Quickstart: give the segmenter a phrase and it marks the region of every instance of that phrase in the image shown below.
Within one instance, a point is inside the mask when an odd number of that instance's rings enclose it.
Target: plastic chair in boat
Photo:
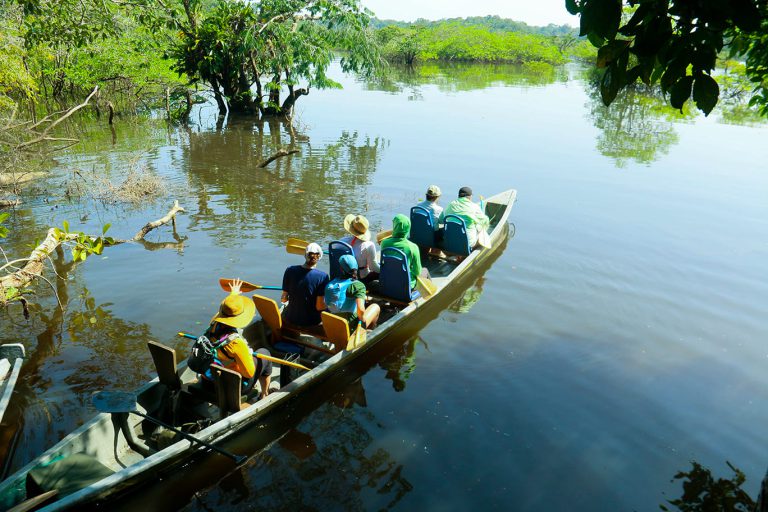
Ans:
[[[407,258],[404,252],[399,249],[392,247],[388,247],[382,250],[381,255],[380,293],[386,297],[405,303],[408,303],[421,296],[418,291],[410,289],[410,282],[411,278]]]
[[[411,228],[409,238],[410,240],[421,248],[428,248],[437,247],[436,236],[436,232],[434,224],[434,220],[430,212],[425,208],[421,206],[413,206],[410,211]]]
[[[329,271],[330,279],[334,279],[341,276],[341,271],[339,263],[340,257],[346,254],[354,255],[352,247],[347,243],[340,241],[333,241],[329,243]]]
[[[457,215],[451,214],[445,216],[444,232],[442,244],[442,248],[445,252],[462,256],[469,256],[471,249],[469,243],[466,225],[464,219]]]

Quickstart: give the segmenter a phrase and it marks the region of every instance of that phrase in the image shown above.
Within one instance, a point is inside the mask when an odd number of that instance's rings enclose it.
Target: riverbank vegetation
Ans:
[[[567,31],[562,28],[557,30],[547,29],[536,30],[524,24],[494,17],[489,17],[435,22],[417,22],[412,24],[394,23],[383,26],[377,30],[377,38],[382,48],[382,56],[390,62],[399,62],[411,65],[416,62],[439,61],[490,62],[524,64],[537,63],[551,65],[563,64],[571,58],[593,58],[597,53],[586,40],[578,40],[574,29]]]

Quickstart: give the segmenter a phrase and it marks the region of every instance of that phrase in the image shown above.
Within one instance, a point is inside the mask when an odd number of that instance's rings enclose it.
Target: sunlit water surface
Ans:
[[[486,196],[513,187],[519,192],[511,217],[517,231],[497,260],[454,304],[426,323],[416,338],[395,341],[348,382],[314,394],[244,467],[165,500],[135,494],[124,509],[249,510],[268,507],[323,510],[463,510],[471,507],[510,510],[652,510],[683,493],[673,476],[696,460],[719,477],[732,477],[727,460],[745,472],[752,497],[768,464],[768,188],[766,126],[725,123],[723,114],[675,116],[630,98],[606,111],[576,67],[532,77],[506,66],[466,66],[440,69],[433,67],[372,84],[336,72],[344,90],[316,91],[301,99],[292,131],[286,125],[230,121],[217,130],[212,106],[196,110],[189,128],[118,119],[114,136],[103,123],[85,122],[71,129],[88,141],[56,161],[59,194],[77,178],[73,170],[119,178],[128,168],[146,166],[166,180],[167,196],[127,210],[90,201],[28,199],[9,221],[14,234],[1,245],[12,257],[24,257],[30,242],[67,218],[72,228],[95,232],[106,222],[115,238],[129,238],[144,224],[165,214],[176,198],[187,211],[178,217],[178,241],[168,226],[150,233],[150,245],[123,244],[76,266],[59,264],[58,295],[67,308],[62,313],[46,284],[38,284],[30,319],[25,321],[17,304],[2,314],[1,341],[25,343],[29,356],[1,433],[10,448],[6,469],[17,469],[91,416],[90,395],[98,389],[135,389],[154,375],[145,341],[151,338],[186,352],[188,344],[174,335],[180,330],[202,331],[222,297],[217,278],[239,276],[260,284],[279,284],[284,268],[301,260],[284,252],[288,235],[325,242],[341,235],[344,214],[366,213],[375,229],[386,228],[394,213],[407,211],[433,182],[443,188],[445,205],[463,184]],[[256,164],[283,145],[302,151],[260,170]]]

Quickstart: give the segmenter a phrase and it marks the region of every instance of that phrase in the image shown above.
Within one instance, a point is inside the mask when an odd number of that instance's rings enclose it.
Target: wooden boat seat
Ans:
[[[247,397],[241,395],[241,385],[242,379],[239,373],[220,367],[212,367],[215,380],[212,389],[200,384],[183,385],[177,369],[176,354],[175,350],[162,344],[152,341],[148,341],[148,346],[156,368],[160,383],[166,385],[171,392],[183,391],[194,398],[215,404],[219,407],[221,417],[240,410],[239,403]],[[177,404],[173,404],[174,414]],[[232,398],[236,392],[238,398]],[[234,404],[238,404],[236,410]]]
[[[217,396],[217,401],[220,413],[220,418],[224,418],[230,414],[238,412],[249,405],[242,400],[242,376],[237,372],[222,367],[212,366],[211,368],[214,376]],[[254,379],[258,377],[254,376]]]
[[[345,349],[347,346],[350,336],[349,326],[347,320],[342,317],[333,314],[327,311],[323,311],[321,314],[323,329],[324,329],[326,338],[331,342],[338,351]]]
[[[252,298],[259,313],[263,320],[270,328],[272,337],[271,342],[274,347],[279,347],[278,343],[284,339],[296,344],[322,352],[329,354],[334,354],[344,348],[346,344],[340,348],[335,344],[336,351],[327,348],[321,345],[317,345],[301,339],[301,334],[306,334],[333,343],[330,339],[314,330],[309,329],[305,330],[290,326],[284,324],[277,303],[272,299],[256,294]]]

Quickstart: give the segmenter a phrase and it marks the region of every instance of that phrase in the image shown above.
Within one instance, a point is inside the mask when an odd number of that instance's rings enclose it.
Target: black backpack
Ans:
[[[188,360],[188,367],[193,371],[200,374],[205,373],[214,362],[216,358],[217,350],[231,341],[230,335],[225,336],[217,343],[212,342],[206,335],[202,335],[193,343]]]

